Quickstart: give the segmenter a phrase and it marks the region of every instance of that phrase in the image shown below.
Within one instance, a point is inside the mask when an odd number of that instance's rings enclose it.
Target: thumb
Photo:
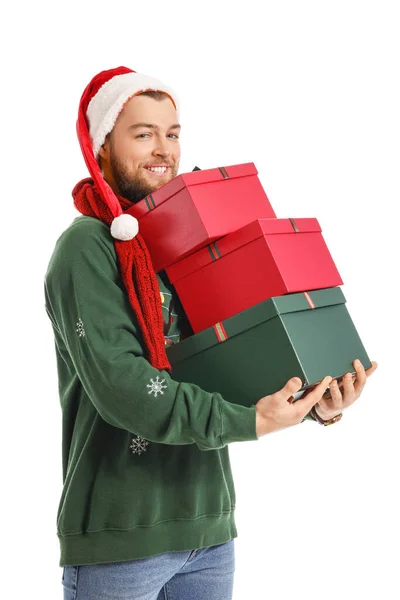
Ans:
[[[304,396],[299,400],[303,405],[305,411],[309,412],[314,405],[319,401],[327,388],[330,384],[333,378],[327,375],[319,384],[315,386],[313,390],[308,394]]]
[[[287,382],[283,388],[276,393],[278,399],[287,400],[294,394],[300,390],[302,386],[302,382],[300,378],[294,377]]]

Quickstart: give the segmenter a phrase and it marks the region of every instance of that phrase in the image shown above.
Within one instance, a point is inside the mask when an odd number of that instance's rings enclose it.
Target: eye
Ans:
[[[175,139],[179,139],[179,136],[175,134],[169,134],[169,136],[173,136]]]
[[[151,134],[139,134],[139,135],[135,137],[140,138],[142,138]]]

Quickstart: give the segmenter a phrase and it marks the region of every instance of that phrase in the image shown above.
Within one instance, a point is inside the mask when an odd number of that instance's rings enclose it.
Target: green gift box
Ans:
[[[166,352],[172,367],[172,376],[175,380],[193,383],[210,392],[219,392],[225,400],[246,406],[256,404],[260,398],[280,390],[291,377],[299,377],[303,383],[302,390],[315,386],[326,374],[338,379],[348,372],[354,373],[353,361],[358,358],[366,369],[370,367],[371,363],[346,307],[344,294],[339,286],[324,289],[273,297],[231,317],[220,323],[167,348]]]

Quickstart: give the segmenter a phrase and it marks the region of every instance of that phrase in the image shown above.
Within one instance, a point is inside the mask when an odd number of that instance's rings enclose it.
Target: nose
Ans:
[[[160,138],[157,138],[156,144],[153,150],[152,154],[155,156],[161,156],[164,158],[171,156],[172,153],[168,145],[168,141]]]

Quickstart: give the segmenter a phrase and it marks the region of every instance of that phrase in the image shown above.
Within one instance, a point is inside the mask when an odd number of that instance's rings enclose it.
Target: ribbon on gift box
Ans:
[[[150,194],[144,198],[146,205],[149,211],[150,211],[156,208],[156,205],[153,197],[152,194]]]
[[[221,322],[214,324],[213,328],[217,338],[218,342],[223,342],[227,340],[228,336],[226,332],[222,322]]]
[[[316,306],[311,297],[309,293],[307,292],[303,292],[304,295],[311,309],[315,309],[316,307]]]
[[[225,167],[218,167],[218,168],[224,179],[226,179],[230,178],[230,177]]]
[[[218,260],[216,259],[221,258],[221,255],[219,250],[215,242],[210,245],[207,246],[209,252],[213,261]]]

